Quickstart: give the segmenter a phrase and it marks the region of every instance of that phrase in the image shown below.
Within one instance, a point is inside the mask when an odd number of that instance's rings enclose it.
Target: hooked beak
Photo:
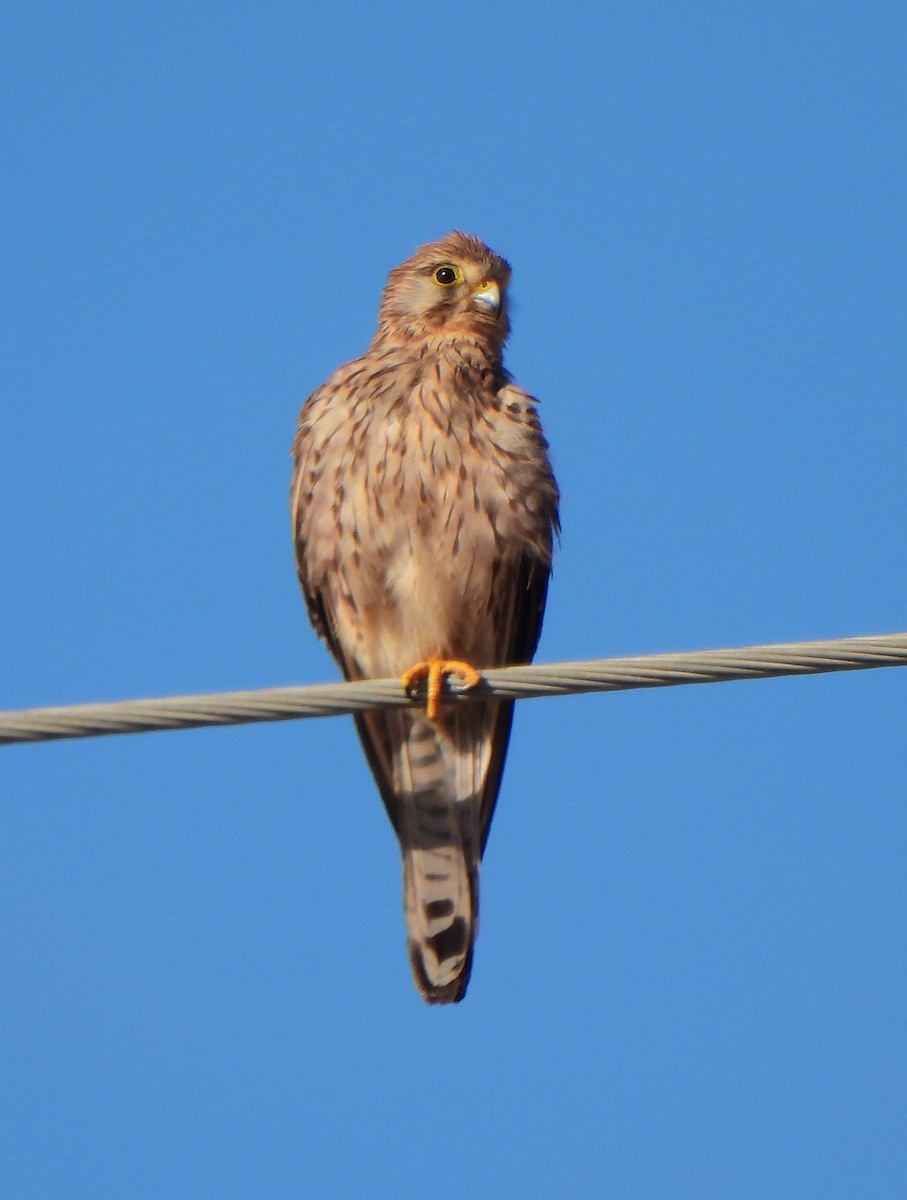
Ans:
[[[472,293],[473,302],[489,308],[496,318],[500,313],[502,299],[500,286],[494,280],[484,280]]]

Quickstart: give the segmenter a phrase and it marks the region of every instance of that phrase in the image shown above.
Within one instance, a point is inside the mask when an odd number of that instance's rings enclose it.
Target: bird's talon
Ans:
[[[427,680],[426,713],[430,720],[436,720],[439,713],[444,676],[458,676],[463,688],[475,687],[481,680],[481,675],[471,664],[458,660],[447,660],[438,656],[417,663],[403,674],[402,683],[405,691],[410,694],[421,680]]]

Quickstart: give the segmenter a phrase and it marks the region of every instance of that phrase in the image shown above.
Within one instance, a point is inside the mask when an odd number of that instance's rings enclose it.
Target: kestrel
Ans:
[[[476,238],[456,231],[420,250],[390,273],[380,306],[377,331],[365,355],[339,368],[302,407],[294,445],[295,466],[290,499],[299,577],[311,620],[348,679],[400,677],[408,690],[422,677],[428,680],[427,706],[356,715],[358,733],[401,848],[409,954],[416,984],[427,1003],[459,1002],[467,989],[477,928],[478,872],[500,784],[513,716],[512,701],[444,702],[441,677],[453,674],[473,686],[481,669],[531,661],[539,639],[558,520],[558,496],[533,398],[513,384],[501,361],[509,326],[507,306],[510,265]]]

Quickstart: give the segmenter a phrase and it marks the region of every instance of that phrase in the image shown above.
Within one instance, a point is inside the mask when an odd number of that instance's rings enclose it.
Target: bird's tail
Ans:
[[[400,743],[398,832],[403,856],[404,909],[407,925],[409,955],[416,984],[427,1003],[448,1003],[462,1000],[469,980],[478,915],[478,875],[481,853],[481,836],[478,792],[485,772],[472,754],[457,747],[454,728],[446,732],[419,712],[401,714],[406,731]]]

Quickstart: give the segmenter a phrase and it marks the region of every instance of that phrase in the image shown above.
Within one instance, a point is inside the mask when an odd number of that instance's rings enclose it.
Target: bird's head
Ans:
[[[452,232],[439,241],[422,246],[412,257],[391,271],[382,298],[379,316],[379,332],[387,336],[407,339],[443,336],[462,336],[500,348],[508,335],[507,290],[511,274],[509,264],[477,238],[460,232]]]

